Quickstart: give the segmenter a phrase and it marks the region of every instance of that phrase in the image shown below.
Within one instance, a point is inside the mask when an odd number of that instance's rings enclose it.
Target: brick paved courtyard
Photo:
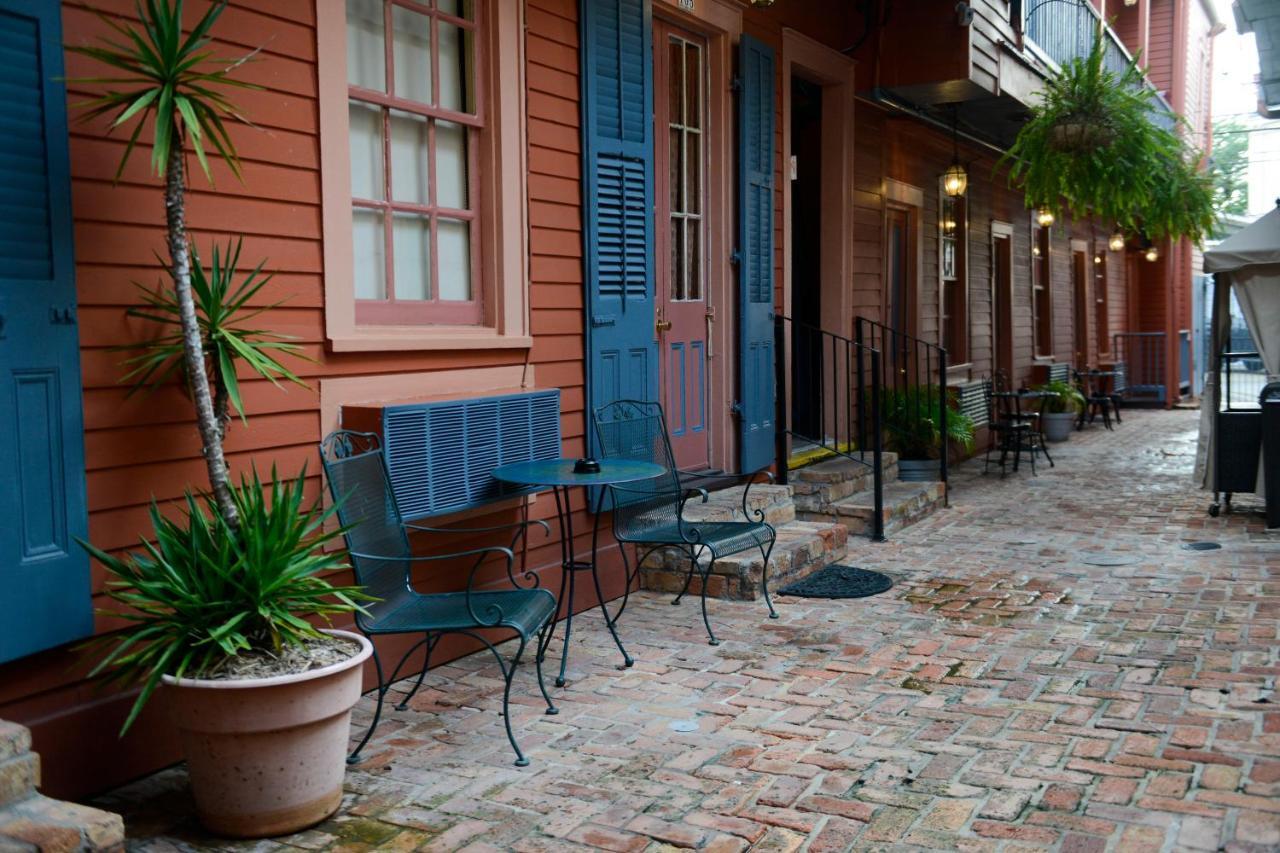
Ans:
[[[561,715],[542,716],[530,668],[518,676],[515,723],[533,765],[516,769],[500,726],[500,679],[491,659],[475,655],[434,671],[408,712],[391,711],[362,765],[348,773],[348,798],[340,815],[311,831],[275,842],[230,845],[203,837],[191,818],[181,770],[167,771],[99,801],[124,814],[141,850],[216,845],[232,849],[641,850],[694,847],[715,851],[888,849],[1122,851],[1280,849],[1280,642],[1280,537],[1264,533],[1259,517],[1207,518],[1207,495],[1190,487],[1197,412],[1132,412],[1113,434],[1095,428],[1053,447],[1058,467],[1001,479],[972,461],[954,473],[951,506],[880,545],[851,536],[849,563],[888,572],[897,585],[882,597],[842,602],[779,599],[780,621],[766,620],[763,603],[716,601],[711,608],[722,646],[708,647],[692,601],[675,610],[656,594],[635,596],[620,625],[637,666],[621,672],[598,614],[576,621],[568,685],[554,694]],[[1221,541],[1219,552],[1183,551],[1184,541]]]

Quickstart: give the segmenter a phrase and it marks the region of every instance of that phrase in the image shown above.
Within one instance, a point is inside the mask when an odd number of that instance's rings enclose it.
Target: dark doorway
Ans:
[[[824,367],[820,336],[803,332],[804,327],[821,328],[821,291],[822,93],[822,87],[798,77],[792,77],[790,134],[792,164],[784,164],[791,182],[791,207],[790,212],[791,312],[795,321],[792,345],[792,427],[798,435],[819,439],[824,437],[820,414]]]
[[[1013,338],[1012,277],[1013,256],[1011,232],[993,232],[993,277],[995,316],[995,367],[1012,383],[1011,387],[1016,386],[1018,379],[1014,377]]]

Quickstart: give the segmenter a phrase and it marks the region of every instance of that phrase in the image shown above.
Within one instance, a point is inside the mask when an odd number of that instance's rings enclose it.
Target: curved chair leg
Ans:
[[[768,546],[761,546],[761,550],[763,559],[762,574],[762,587],[763,595],[770,613],[770,618],[775,619],[779,618],[779,614],[776,611],[772,602],[768,586],[769,561],[773,547],[776,543],[776,537],[769,541]]]
[[[535,664],[538,685],[547,705],[546,715],[556,715],[560,712],[554,705],[545,685],[542,665],[544,657],[541,650],[545,649],[545,635],[549,628],[549,623],[543,626],[538,633],[538,643],[536,647]]]
[[[503,717],[508,739],[517,755],[517,759],[513,764],[520,767],[528,766],[529,762],[521,750],[515,738],[510,720],[509,707],[509,698],[512,682],[528,640],[522,633],[519,638],[520,644],[512,660],[509,668],[503,667],[505,682],[503,698]],[[495,648],[495,657],[497,653]]]
[[[624,565],[624,575],[626,582],[621,602],[617,611],[610,619],[610,624],[616,624],[627,606],[632,586],[639,574],[640,564],[638,553],[635,571],[632,572],[626,552],[626,543],[619,541],[619,549]]]
[[[387,689],[383,682],[383,672],[375,643],[370,638],[372,649],[372,655],[378,680],[377,697],[374,717],[360,742],[354,750],[348,755],[346,760],[348,765],[358,764],[361,759],[360,753],[367,743],[379,723],[383,704]]]
[[[430,664],[431,655],[435,645],[439,638],[439,634],[433,639],[430,632],[426,632],[425,641],[425,655],[423,667],[415,684],[411,690],[401,701],[395,708],[399,711],[404,711],[408,710],[408,703],[416,694],[422,685]]]
[[[712,574],[716,560],[716,555],[712,551],[712,558],[708,563],[706,568],[702,573],[702,585],[700,598],[702,616],[709,638],[709,644],[716,647],[720,642],[715,636],[710,624],[707,608],[707,588],[709,584],[709,579]]]
[[[693,548],[691,546],[688,551],[690,562],[689,569],[682,589],[672,601],[671,605],[679,605],[683,597],[688,591],[690,587],[692,579],[697,568],[697,558]]]

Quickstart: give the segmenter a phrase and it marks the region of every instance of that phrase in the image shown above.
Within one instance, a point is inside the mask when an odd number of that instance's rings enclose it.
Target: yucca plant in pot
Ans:
[[[1072,427],[1082,411],[1086,402],[1080,390],[1070,383],[1062,380],[1054,380],[1037,386],[1035,390],[1055,394],[1044,403],[1043,426],[1044,435],[1047,440],[1057,442],[1065,441],[1069,438]]]
[[[116,174],[120,175],[145,130],[150,138],[152,170],[163,178],[168,280],[144,294],[143,305],[129,312],[158,331],[126,363],[126,380],[142,391],[179,378],[193,403],[209,491],[188,495],[177,511],[152,504],[153,538],[137,553],[121,556],[84,544],[108,572],[108,595],[120,608],[113,614],[130,627],[99,642],[108,649],[94,672],[141,688],[125,729],[158,688],[165,692],[187,757],[198,814],[208,829],[234,836],[267,836],[299,830],[330,815],[340,804],[351,709],[359,697],[369,642],[358,634],[320,629],[327,619],[359,608],[359,589],[333,585],[324,575],[346,568],[327,547],[342,531],[324,525],[331,511],[304,500],[305,470],[295,479],[261,481],[256,471],[233,484],[222,447],[234,412],[245,415],[240,383],[246,377],[303,383],[278,357],[301,355],[299,347],[284,336],[244,324],[273,305],[264,303],[262,263],[240,274],[240,241],[213,248],[211,268],[202,267],[186,223],[187,160],[192,154],[211,182],[210,151],[238,178],[241,164],[224,122],[241,119],[222,89],[248,85],[231,77],[247,58],[216,59],[209,36],[226,4],[218,0],[184,33],[183,0],[138,0],[136,25],[101,16],[115,36],[99,45],[69,45],[68,50],[109,66],[109,76],[72,81],[101,91],[84,105],[85,119],[108,118],[112,128],[134,124]]]
[[[108,649],[92,673],[142,688],[123,727],[126,731],[162,683],[180,735],[201,823],[213,831],[237,837],[272,836],[304,828],[332,814],[340,804],[351,709],[362,692],[362,665],[372,652],[369,641],[357,633],[317,628],[334,616],[354,612],[366,598],[357,587],[335,585],[322,576],[346,568],[339,553],[324,548],[344,531],[326,523],[336,508],[304,503],[305,469],[296,480],[281,480],[273,469],[271,483],[263,484],[256,471],[229,491],[241,524],[232,532],[213,497],[187,494],[181,512],[174,518],[153,502],[150,513],[155,536],[138,551],[121,556],[84,544],[107,572],[106,594],[120,609],[110,612],[130,627],[94,642]]]
[[[920,385],[894,389],[884,389],[881,394],[881,414],[886,449],[898,454],[899,479],[905,481],[935,481],[939,479],[941,453],[954,447],[970,451],[974,441],[974,426],[972,420],[947,401],[945,442],[941,431],[942,421],[942,398],[938,386]]]

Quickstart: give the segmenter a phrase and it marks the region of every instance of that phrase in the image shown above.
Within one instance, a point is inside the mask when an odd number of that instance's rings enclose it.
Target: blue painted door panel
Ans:
[[[741,83],[738,114],[739,126],[739,402],[738,406],[740,471],[758,471],[773,462],[776,412],[773,331],[774,269],[773,235],[774,223],[774,54],[772,48],[745,34],[740,43],[739,72]]]
[[[61,4],[47,0],[0,0],[0,93],[5,107],[0,118],[0,291],[0,483],[0,587],[8,604],[0,628],[0,663],[89,635],[93,626],[88,559],[73,538],[87,536],[82,410],[67,142],[66,92],[62,83]]]
[[[588,421],[593,410],[619,399],[655,400],[658,393],[658,360],[654,321],[654,286],[651,0],[583,0],[581,7],[581,64],[585,280],[588,329],[587,392]],[[589,441],[595,443],[594,431],[588,422]]]

